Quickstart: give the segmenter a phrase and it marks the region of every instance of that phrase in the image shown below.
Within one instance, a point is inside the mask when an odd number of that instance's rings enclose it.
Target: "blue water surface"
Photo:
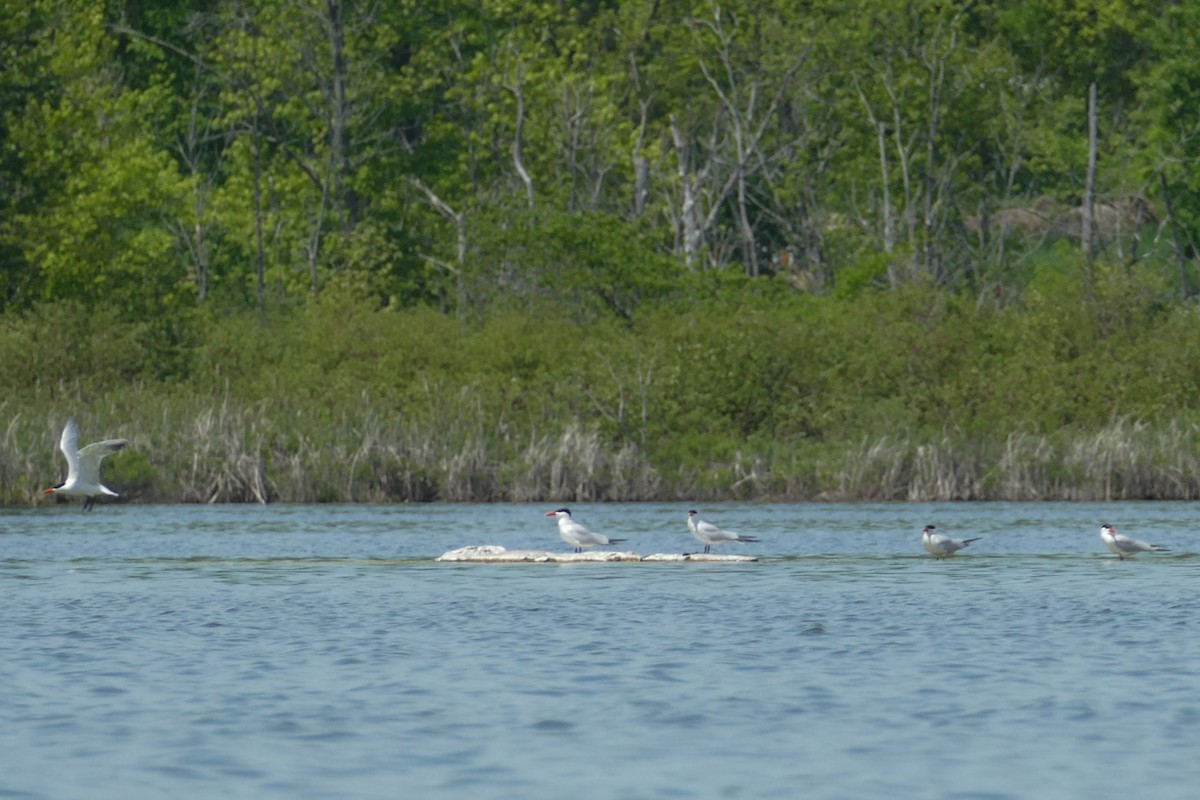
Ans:
[[[724,504],[700,508],[703,518],[762,540],[720,549],[760,557],[757,563],[445,564],[432,561],[441,552],[473,543],[566,551],[545,505],[331,506],[99,506],[89,514],[67,505],[0,512],[0,798],[1191,798],[1200,786],[1200,571],[1193,504],[993,504],[900,505]],[[579,504],[575,518],[642,553],[695,551],[681,504]],[[1122,562],[1104,551],[1097,530],[1102,522],[1173,550]],[[953,560],[936,561],[920,548],[920,528],[930,522],[949,535],[983,537]]]

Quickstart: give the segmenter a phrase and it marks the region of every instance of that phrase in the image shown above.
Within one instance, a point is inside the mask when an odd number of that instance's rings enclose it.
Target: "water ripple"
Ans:
[[[1194,508],[1157,505],[1150,536],[1184,553],[1121,563],[1099,550],[1093,519],[1136,515],[1141,506],[739,506],[727,508],[761,538],[759,563],[726,569],[716,565],[437,565],[431,556],[463,544],[455,520],[482,512],[475,507],[389,508],[146,509],[105,506],[102,532],[73,515],[18,514],[33,534],[7,537],[1,567],[0,798],[119,797],[391,798],[395,796],[500,798],[613,797],[797,797],[961,798],[1189,797],[1200,776],[1192,751],[1200,726],[1200,704],[1195,699],[1197,558],[1182,545]],[[681,545],[677,508],[615,505],[596,510],[602,521],[633,519],[647,551],[676,551]],[[487,507],[499,524],[487,534],[509,547],[557,546],[532,508]],[[968,556],[938,563],[921,552],[914,533],[928,520],[985,535]],[[671,521],[659,535],[658,514]]]

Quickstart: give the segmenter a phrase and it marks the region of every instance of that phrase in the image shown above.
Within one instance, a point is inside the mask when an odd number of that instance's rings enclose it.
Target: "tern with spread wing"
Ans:
[[[1119,556],[1121,560],[1132,558],[1141,552],[1169,552],[1168,548],[1158,545],[1148,543],[1119,533],[1114,525],[1102,524],[1100,531],[1100,537],[1108,549]]]
[[[545,516],[549,517],[553,516],[557,518],[560,537],[574,548],[574,552],[579,553],[586,547],[617,544],[626,541],[625,539],[614,539],[598,533],[593,532],[574,520],[569,509],[564,507],[554,511],[546,512]]]
[[[922,532],[923,546],[931,553],[939,559],[943,559],[952,556],[957,552],[981,537],[966,539],[955,539],[945,535],[937,533],[935,525],[926,525]]]
[[[738,534],[733,532],[723,530],[712,524],[700,519],[696,510],[689,510],[687,521],[690,530],[694,537],[704,544],[704,553],[709,554],[712,546],[730,542],[754,543],[759,541],[756,537]]]
[[[78,445],[79,433],[74,418],[68,418],[60,440],[60,448],[68,462],[68,473],[65,482],[44,490],[44,494],[55,494],[67,497],[84,497],[83,511],[91,510],[98,495],[117,496],[117,493],[100,483],[100,463],[106,456],[121,451],[127,444],[127,440],[115,439],[92,443],[80,449]]]

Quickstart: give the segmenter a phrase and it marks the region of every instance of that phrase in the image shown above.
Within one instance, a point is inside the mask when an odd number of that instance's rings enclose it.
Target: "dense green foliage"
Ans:
[[[9,420],[0,472],[8,502],[27,502],[62,469],[53,445],[66,413],[77,413],[87,432],[133,439],[131,451],[112,458],[106,475],[129,496],[162,500],[510,500],[762,497],[850,499],[1200,497],[1200,330],[1194,307],[1176,302],[1162,282],[1121,267],[1101,268],[1088,286],[1076,275],[1039,275],[1020,306],[980,306],[972,297],[925,285],[867,291],[847,300],[762,290],[766,279],[689,287],[673,305],[644,307],[631,320],[600,318],[582,324],[560,305],[548,305],[538,314],[497,310],[467,322],[430,308],[383,310],[347,291],[328,290],[300,309],[261,318],[254,314],[196,320],[194,345],[174,378],[161,376],[151,330],[63,304],[9,319],[0,342]],[[62,348],[63,336],[78,336],[79,346]]]
[[[887,2],[883,0],[582,2],[274,0],[141,3],[29,0],[0,16],[0,384],[9,421],[0,472],[6,502],[27,502],[60,468],[52,448],[67,412],[97,436],[130,435],[136,446],[109,463],[111,483],[142,499],[315,500],[745,497],[842,498],[1200,496],[1200,472],[1187,449],[1199,434],[1200,334],[1194,302],[1200,193],[1192,166],[1200,141],[1200,11],[1182,2]],[[1094,180],[1089,182],[1089,110],[1097,117]]]

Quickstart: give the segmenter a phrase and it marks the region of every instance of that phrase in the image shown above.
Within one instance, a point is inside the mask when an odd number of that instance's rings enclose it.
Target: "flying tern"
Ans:
[[[79,433],[74,418],[69,418],[62,432],[59,446],[68,463],[68,473],[65,482],[44,490],[43,495],[55,494],[67,497],[84,497],[83,511],[91,510],[97,496],[118,496],[116,492],[100,483],[100,463],[106,456],[120,451],[129,443],[125,439],[115,439],[92,443],[80,449],[78,445]]]

